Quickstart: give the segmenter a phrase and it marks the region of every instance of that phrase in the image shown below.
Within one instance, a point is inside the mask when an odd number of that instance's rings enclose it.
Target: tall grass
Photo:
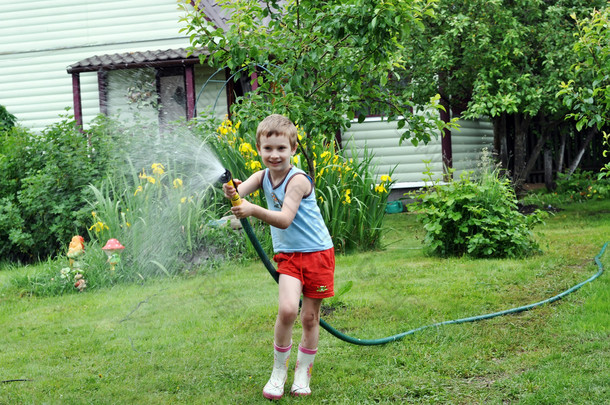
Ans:
[[[314,144],[320,152],[313,152],[315,165],[317,172],[315,182],[320,209],[331,234],[336,249],[341,252],[372,250],[380,248],[382,225],[389,192],[393,183],[391,178],[392,172],[381,176],[381,182],[376,181],[376,171],[372,155],[367,149],[361,158],[347,158],[345,151],[336,149],[334,142],[330,142],[324,149],[322,144]]]

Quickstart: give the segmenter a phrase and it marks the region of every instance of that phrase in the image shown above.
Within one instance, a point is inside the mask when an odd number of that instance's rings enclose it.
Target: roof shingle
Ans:
[[[205,49],[197,50],[189,56],[186,48],[180,48],[178,49],[159,50],[151,51],[118,53],[114,54],[96,55],[77,62],[67,67],[67,73],[73,73],[121,69],[143,67],[154,67],[184,65],[190,65],[199,63],[199,55],[205,55],[209,53]]]

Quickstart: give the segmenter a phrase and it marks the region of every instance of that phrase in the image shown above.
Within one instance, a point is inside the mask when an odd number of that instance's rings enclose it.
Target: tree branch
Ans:
[[[316,88],[306,95],[306,97],[310,97],[314,94],[321,88],[325,86],[336,77],[337,77],[338,73],[335,73],[326,80],[318,85]],[[365,60],[369,55],[365,55],[354,63],[356,65]]]

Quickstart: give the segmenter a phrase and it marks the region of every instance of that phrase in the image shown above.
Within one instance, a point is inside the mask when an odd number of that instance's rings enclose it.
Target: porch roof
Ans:
[[[79,61],[67,67],[67,71],[69,74],[85,72],[90,72],[123,69],[147,67],[165,67],[181,65],[191,65],[200,63],[199,55],[209,55],[207,49],[196,50],[189,56],[186,48],[181,48],[177,49],[159,50],[139,52],[130,52],[100,55],[96,55]]]

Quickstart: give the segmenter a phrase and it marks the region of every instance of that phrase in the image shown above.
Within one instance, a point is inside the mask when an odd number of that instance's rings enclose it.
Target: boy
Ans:
[[[323,299],[334,295],[334,250],[331,238],[317,206],[312,179],[301,170],[291,166],[291,158],[297,149],[297,130],[293,123],[284,116],[273,114],[264,119],[258,126],[256,136],[256,146],[266,169],[256,172],[244,182],[235,181],[236,188],[224,185],[225,196],[229,199],[237,193],[244,196],[262,188],[267,199],[267,209],[244,200],[241,204],[231,208],[237,219],[252,216],[270,224],[274,251],[279,273],[279,306],[274,331],[274,364],[271,376],[263,390],[263,397],[270,399],[279,399],[283,396],[292,341],[292,329],[298,314],[300,297],[303,293],[301,313],[302,339],[299,345],[294,381],[290,391],[292,395],[311,395],[309,384],[314,358],[317,351],[319,332],[320,307]]]

